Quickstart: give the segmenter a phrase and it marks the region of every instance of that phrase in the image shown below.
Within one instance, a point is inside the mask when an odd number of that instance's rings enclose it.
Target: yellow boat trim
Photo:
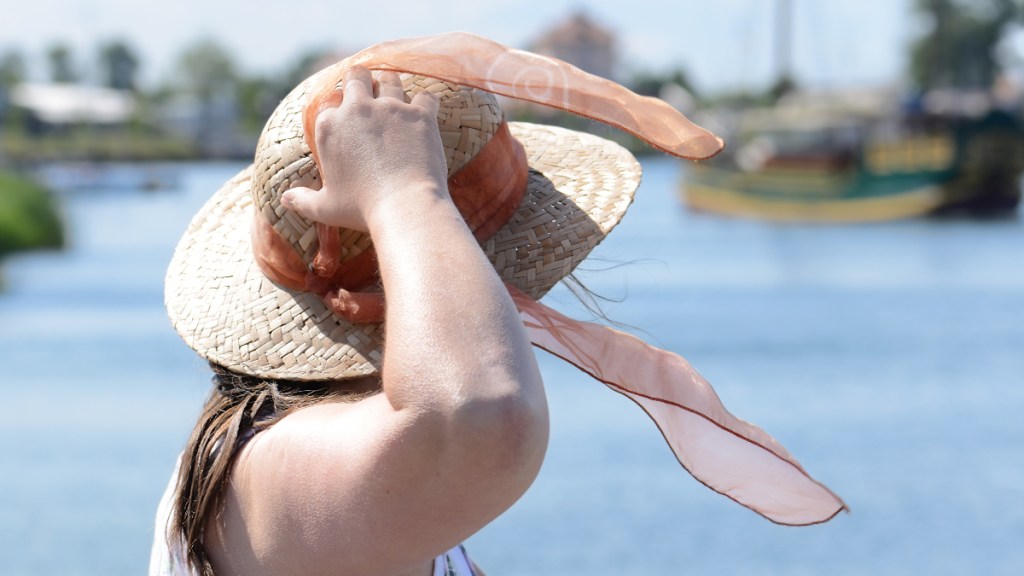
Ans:
[[[889,220],[914,217],[929,213],[944,203],[940,187],[933,186],[923,187],[893,196],[840,200],[771,200],[752,197],[732,190],[686,183],[684,187],[684,202],[694,209],[736,216],[794,222],[856,222]]]
[[[796,193],[802,193],[812,197],[819,197],[839,194],[851,178],[828,168],[815,169],[807,168],[774,168],[770,170],[748,173],[723,170],[706,166],[694,166],[689,169],[698,177],[705,181],[714,179],[725,180],[732,186],[739,188],[758,187],[784,189]]]

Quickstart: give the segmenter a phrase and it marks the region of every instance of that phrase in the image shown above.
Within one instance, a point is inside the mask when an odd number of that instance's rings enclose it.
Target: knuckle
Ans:
[[[347,110],[351,113],[358,117],[362,117],[367,116],[371,113],[372,109],[373,100],[362,99],[351,100]]]
[[[322,112],[317,116],[315,124],[316,135],[318,139],[327,138],[332,133],[334,125],[334,119],[331,110],[327,110]]]
[[[397,100],[389,98],[390,99],[384,99],[379,101],[382,108],[387,114],[395,114],[401,111],[404,107],[404,103]]]

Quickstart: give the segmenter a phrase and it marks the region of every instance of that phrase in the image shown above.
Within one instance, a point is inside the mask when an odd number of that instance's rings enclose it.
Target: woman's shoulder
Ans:
[[[439,551],[469,536],[498,512],[482,509],[488,500],[467,486],[455,486],[442,475],[449,456],[441,443],[425,443],[403,429],[415,425],[396,417],[385,395],[376,393],[352,402],[322,402],[296,409],[258,433],[239,450],[221,500],[221,511],[207,520],[204,545],[214,562],[239,568],[239,573],[295,573],[295,565],[330,566],[344,573],[361,573],[386,561],[376,572],[418,565],[429,566]],[[472,574],[470,571],[444,572],[444,576]],[[459,520],[451,521],[453,508],[460,510]],[[456,494],[465,499],[457,504],[451,501]]]

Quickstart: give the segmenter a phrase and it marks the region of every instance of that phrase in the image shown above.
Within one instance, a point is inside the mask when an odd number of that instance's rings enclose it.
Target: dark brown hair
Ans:
[[[367,395],[363,393],[346,394],[335,391],[325,382],[300,382],[268,380],[235,373],[211,362],[213,387],[182,454],[172,512],[169,544],[180,546],[195,571],[202,576],[214,576],[214,571],[202,544],[204,527],[211,514],[216,514],[236,454],[252,435],[273,425],[289,413],[300,408],[326,401],[356,400]]]

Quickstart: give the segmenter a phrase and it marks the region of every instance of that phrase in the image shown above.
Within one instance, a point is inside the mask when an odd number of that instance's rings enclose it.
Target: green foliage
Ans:
[[[5,157],[14,163],[23,163],[45,161],[78,160],[101,161],[142,161],[195,159],[200,156],[195,144],[162,134],[143,125],[120,130],[98,130],[83,126],[66,132],[37,135],[30,135],[21,130],[9,130],[0,133],[0,157]]]
[[[0,57],[0,88],[9,88],[23,81],[26,75],[26,68],[24,59],[21,53],[13,50],[9,50]]]
[[[78,81],[78,75],[74,66],[70,48],[64,44],[56,44],[49,47],[47,51],[47,59],[49,66],[50,77],[51,81],[61,83],[72,83]]]
[[[57,248],[63,245],[63,228],[52,196],[43,187],[8,172],[0,172],[0,258],[15,251],[42,248]]]
[[[675,84],[684,88],[693,95],[697,94],[685,71],[681,68],[677,68],[664,72],[654,72],[644,71],[636,73],[633,78],[631,84],[632,90],[638,94],[648,96],[657,96],[666,84]]]
[[[263,78],[246,78],[238,81],[236,93],[238,98],[240,119],[241,126],[247,131],[256,134],[260,132],[272,112],[280,100],[277,87],[273,81]]]
[[[176,69],[177,77],[174,81],[183,91],[190,93],[202,102],[211,102],[216,97],[226,94],[234,95],[238,78],[235,64],[230,52],[215,40],[205,39],[197,42],[186,49],[178,60]]]
[[[1000,71],[994,49],[1011,21],[1019,21],[1024,2],[1019,0],[915,0],[915,10],[927,26],[927,31],[912,44],[910,54],[910,76],[920,90],[938,88],[989,88]]]
[[[99,50],[100,72],[102,76],[102,81],[105,86],[116,89],[133,91],[137,90],[136,79],[139,66],[139,60],[133,49],[123,41],[115,40],[103,44]]]
[[[786,95],[796,91],[798,86],[794,78],[788,74],[780,77],[776,80],[767,93],[771,98],[773,102],[777,102]]]
[[[775,105],[778,99],[775,92],[776,86],[772,86],[767,90],[761,91],[743,90],[726,92],[718,94],[710,101],[714,106],[719,107],[738,109],[767,107]]]

